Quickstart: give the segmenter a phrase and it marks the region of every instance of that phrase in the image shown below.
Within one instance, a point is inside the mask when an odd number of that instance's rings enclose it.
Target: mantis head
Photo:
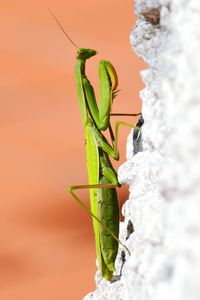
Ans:
[[[88,59],[93,56],[97,54],[97,51],[92,49],[79,48],[77,52],[77,57],[75,58],[79,59],[84,60]]]

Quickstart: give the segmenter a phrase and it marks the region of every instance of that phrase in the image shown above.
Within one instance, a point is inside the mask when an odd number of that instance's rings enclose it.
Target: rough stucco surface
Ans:
[[[200,116],[200,30],[200,2],[196,0],[187,1],[183,0],[135,0],[135,8],[138,20],[131,36],[131,44],[135,52],[148,64],[150,68],[140,73],[146,88],[140,93],[143,102],[142,111],[145,123],[142,128],[142,143],[143,151],[133,156],[133,150],[132,131],[128,137],[127,152],[127,161],[119,168],[119,181],[130,185],[130,198],[126,202],[123,208],[125,222],[121,224],[120,240],[125,241],[127,222],[132,219],[135,231],[125,243],[131,252],[131,256],[126,255],[126,259],[121,280],[112,284],[101,279],[99,273],[96,274],[97,290],[88,295],[83,299],[120,300],[159,300],[200,300],[200,170]],[[160,10],[160,23],[156,25],[145,19],[143,15],[155,8]],[[119,250],[119,255],[116,265],[118,275],[121,263]]]

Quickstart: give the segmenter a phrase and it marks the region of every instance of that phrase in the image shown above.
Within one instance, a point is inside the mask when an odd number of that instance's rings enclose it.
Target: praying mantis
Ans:
[[[54,14],[50,12],[60,27],[67,37],[77,49],[76,56],[76,77],[77,91],[82,120],[85,139],[86,155],[88,178],[88,185],[68,186],[68,191],[77,202],[91,215],[93,223],[98,264],[102,277],[109,281],[112,280],[115,269],[115,262],[118,251],[118,246],[120,242],[129,253],[129,251],[126,246],[122,244],[118,237],[119,233],[119,209],[116,188],[121,186],[118,181],[117,174],[111,163],[110,156],[115,160],[119,160],[118,141],[118,134],[119,126],[123,125],[140,130],[140,128],[128,123],[120,121],[115,122],[114,132],[110,122],[110,116],[138,116],[142,113],[132,114],[111,113],[112,104],[119,90],[117,90],[118,82],[117,74],[113,65],[108,60],[103,60],[99,62],[99,85],[100,103],[98,107],[93,87],[90,83],[85,72],[85,67],[86,61],[97,54],[97,50],[85,48],[78,48],[65,31]],[[89,189],[90,203],[90,208],[87,207],[76,194],[74,190]],[[103,134],[106,129],[109,133],[111,142],[110,144]]]

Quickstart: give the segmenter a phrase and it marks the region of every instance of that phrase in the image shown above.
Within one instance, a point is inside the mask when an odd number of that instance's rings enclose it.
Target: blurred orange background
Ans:
[[[48,12],[48,7],[52,9],[70,35],[79,46],[94,48],[100,53],[88,62],[88,76],[94,86],[98,89],[98,60],[105,58],[111,60],[118,72],[120,93],[114,104],[113,112],[140,112],[139,90],[143,87],[138,71],[145,66],[130,49],[129,36],[135,20],[133,13],[133,1],[99,0],[71,1],[31,1],[9,0],[0,2],[0,97],[1,101],[0,120],[1,153],[0,158],[1,171],[0,176],[1,187],[0,204],[0,300],[28,300],[81,299],[87,293],[95,288],[94,276],[96,269],[96,258],[91,219],[66,192],[66,185],[87,183],[83,132],[78,102],[76,96],[76,85],[74,76],[75,54],[76,49],[70,44]],[[121,129],[120,140],[121,164],[125,159],[125,144],[129,129]],[[127,187],[119,190],[121,205],[128,196]],[[83,199],[88,199],[88,192],[79,193]],[[133,124],[135,119],[125,118]]]

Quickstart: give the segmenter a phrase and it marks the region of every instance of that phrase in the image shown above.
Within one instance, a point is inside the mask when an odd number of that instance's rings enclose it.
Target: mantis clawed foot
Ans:
[[[126,261],[126,255],[124,250],[122,250],[121,253],[121,260],[122,262],[120,270],[120,274],[118,275],[113,275],[113,277],[111,281],[111,283],[113,283],[121,279],[123,268]],[[128,240],[130,236],[134,231],[134,227],[132,222],[130,219],[128,222],[127,229],[127,233],[126,240]]]
[[[118,275],[113,275],[113,277],[111,281],[111,283],[115,283],[115,282],[120,280],[122,275],[123,268],[126,261],[126,258],[125,251],[122,250],[121,253],[121,260],[122,262],[120,270],[120,274]]]

